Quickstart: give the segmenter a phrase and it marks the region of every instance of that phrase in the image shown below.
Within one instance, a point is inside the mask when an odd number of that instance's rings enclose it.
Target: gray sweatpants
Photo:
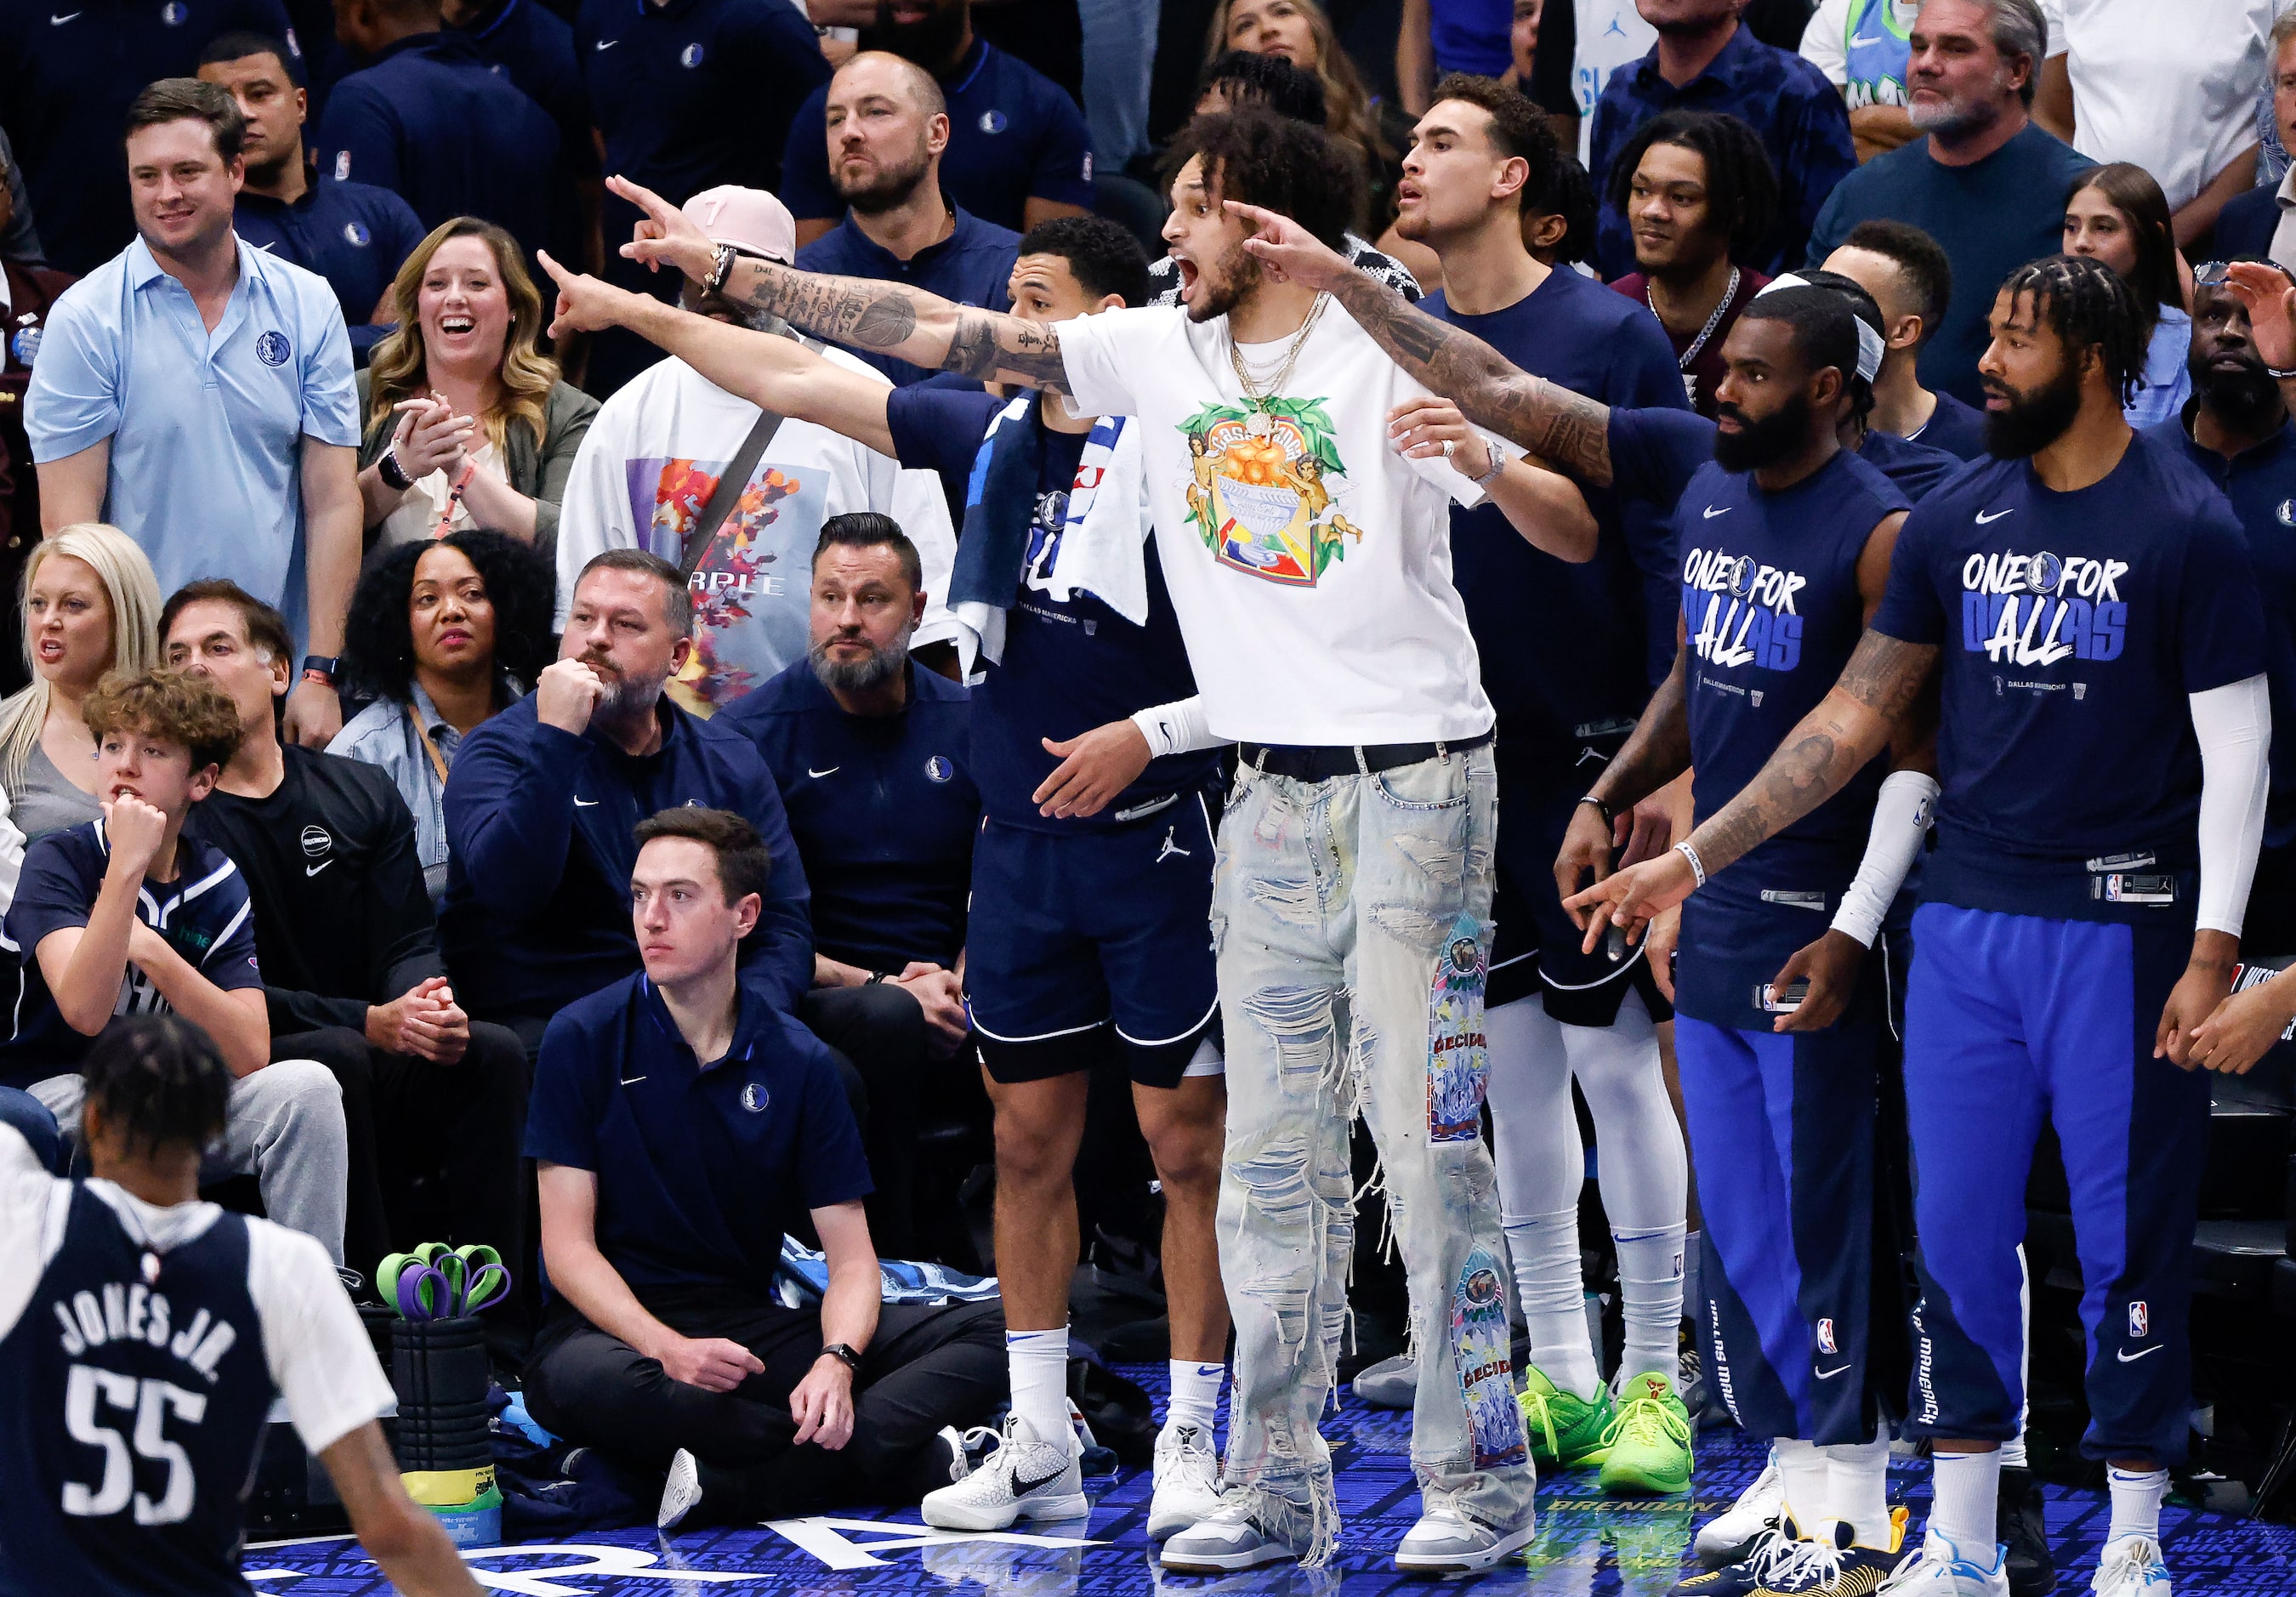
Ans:
[[[266,1212],[272,1220],[317,1239],[336,1264],[342,1264],[348,1166],[347,1133],[340,1088],[332,1072],[316,1061],[298,1060],[275,1062],[233,1082],[226,1132],[201,1165],[201,1183],[249,1173],[256,1176]],[[40,1080],[28,1090],[49,1110],[73,1146],[79,1145],[83,1079],[77,1072]]]

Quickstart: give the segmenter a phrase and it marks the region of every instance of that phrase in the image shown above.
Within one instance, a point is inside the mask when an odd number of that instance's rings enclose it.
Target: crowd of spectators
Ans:
[[[683,1412],[633,1360],[716,1396],[763,1373],[795,1409],[819,1402],[810,1347],[759,1358],[766,1304],[711,1298],[773,1267],[784,1227],[829,1255],[828,1336],[866,1252],[924,1255],[948,1234],[916,1150],[931,1113],[988,1126],[967,958],[1007,930],[969,919],[980,843],[1001,801],[974,767],[992,694],[961,684],[981,639],[955,602],[1007,398],[871,349],[831,348],[621,250],[642,215],[613,178],[651,188],[734,255],[892,283],[1034,319],[1177,301],[1189,266],[1166,253],[1165,148],[1203,116],[1249,108],[1324,130],[1353,175],[1349,258],[1451,320],[1475,324],[1490,259],[1436,203],[1422,116],[1444,74],[1473,73],[1493,119],[1533,117],[1554,179],[1503,204],[1508,274],[1562,284],[1537,303],[1606,401],[1716,411],[1725,341],[1753,297],[1786,271],[1844,289],[1882,351],[1842,440],[1902,482],[1982,453],[1979,360],[2004,275],[2060,250],[2111,267],[2143,307],[2147,354],[2125,414],[2139,428],[2205,418],[2210,261],[2259,258],[2296,273],[2296,20],[2288,0],[2189,0],[2173,28],[2143,0],[203,0],[86,12],[0,0],[0,573],[18,596],[0,725],[0,894],[21,991],[0,1063],[1,1114],[67,1159],[78,1056],[119,1003],[175,1007],[213,1031],[238,1079],[212,1175],[252,1175],[264,1206],[358,1274],[424,1229],[549,1259],[560,1295],[519,1294],[490,1325],[502,1368],[537,1357],[537,1407],[661,1466],[691,1433],[770,1454],[796,1435]],[[846,1378],[935,1372],[934,1426],[890,1396],[889,1442],[832,1482],[744,1477],[742,1503],[916,1493],[947,1472],[931,1432],[996,1406],[992,1314],[883,1323],[902,1352]],[[788,345],[764,376],[615,331],[550,339],[544,258]],[[1051,792],[1096,727],[1145,710],[1080,677],[1025,752]],[[1176,1206],[1204,1196],[1201,1124],[1144,1128]],[[1104,436],[1047,403],[1026,434],[1061,482]],[[994,1157],[1069,1204],[1068,1173],[1000,1118]],[[774,1170],[775,1202],[738,1214],[731,1173],[752,1157]],[[696,1061],[764,1058],[753,1077],[702,1088]],[[1635,560],[1605,543],[1612,587],[1633,590]]]

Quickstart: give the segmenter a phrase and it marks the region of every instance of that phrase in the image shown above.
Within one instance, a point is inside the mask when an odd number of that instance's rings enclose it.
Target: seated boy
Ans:
[[[552,1430],[644,1470],[670,1470],[660,1525],[783,1517],[863,1503],[909,1503],[963,1476],[964,1454],[942,1429],[980,1422],[1006,1396],[1002,1317],[998,1306],[887,1306],[862,1201],[872,1185],[850,1110],[825,1047],[735,974],[736,947],[758,921],[770,864],[756,828],[730,811],[678,807],[639,823],[631,890],[633,923],[644,970],[566,1008],[551,1022],[542,1044],[529,1115],[527,1152],[539,1162],[542,1248],[551,1295],[525,1379],[531,1413]],[[808,1209],[828,1261],[829,1286],[818,1309],[785,1307],[771,1286],[782,1240]]]
[[[105,818],[45,834],[29,846],[4,927],[4,947],[20,962],[20,978],[0,1053],[0,1084],[28,1088],[67,1129],[80,1125],[80,1059],[113,1016],[174,1010],[213,1037],[234,1076],[225,1134],[203,1163],[201,1180],[253,1173],[268,1216],[321,1242],[339,1266],[342,1262],[347,1137],[340,1090],[325,1068],[306,1060],[269,1063],[269,1028],[246,885],[231,860],[212,848],[179,836],[190,807],[211,791],[241,733],[232,701],[202,679],[157,669],[107,677],[85,700],[82,713],[97,742],[98,794]]]

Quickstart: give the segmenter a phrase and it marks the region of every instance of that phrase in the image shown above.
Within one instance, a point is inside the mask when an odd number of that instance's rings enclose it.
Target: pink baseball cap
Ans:
[[[695,194],[682,206],[683,214],[701,229],[713,242],[787,264],[792,263],[796,247],[793,218],[784,204],[769,191],[723,184]]]

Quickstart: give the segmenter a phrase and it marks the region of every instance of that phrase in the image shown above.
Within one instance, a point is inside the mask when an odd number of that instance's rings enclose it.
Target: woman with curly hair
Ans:
[[[331,742],[329,751],[376,764],[389,773],[414,817],[418,854],[434,905],[445,891],[447,852],[442,799],[446,778],[463,735],[517,698],[554,656],[551,634],[554,574],[551,560],[534,546],[498,531],[472,528],[394,550],[362,578],[350,610],[344,667],[355,691],[375,697]]]
[[[493,527],[548,552],[554,550],[563,486],[599,402],[562,381],[556,363],[537,350],[545,308],[513,238],[495,225],[465,216],[441,224],[409,256],[391,286],[398,331],[376,343],[370,368],[357,375],[365,431],[358,456],[369,569],[397,546],[457,527]]]

